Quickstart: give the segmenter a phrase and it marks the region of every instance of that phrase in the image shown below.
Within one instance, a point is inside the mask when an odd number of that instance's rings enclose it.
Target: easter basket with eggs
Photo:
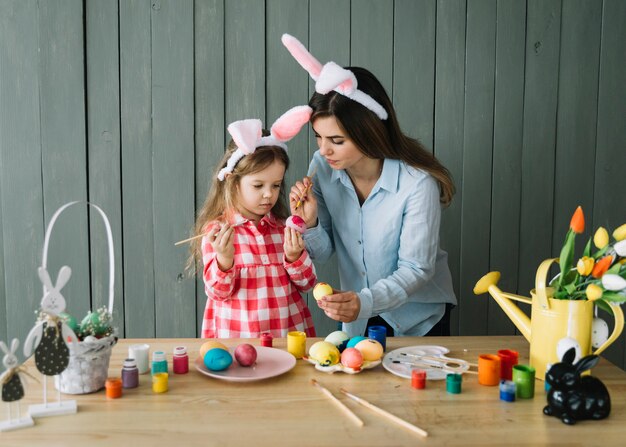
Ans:
[[[69,394],[85,394],[95,392],[103,388],[107,377],[110,357],[113,346],[117,343],[116,332],[112,325],[112,314],[114,299],[114,262],[113,239],[109,221],[102,209],[95,205],[87,202],[87,204],[95,208],[102,218],[106,229],[109,257],[109,292],[108,307],[103,307],[93,312],[88,312],[85,318],[79,323],[69,313],[61,313],[57,316],[73,330],[78,339],[76,343],[69,343],[69,362],[67,367],[59,374],[55,376],[55,386],[59,391]],[[48,248],[51,233],[56,220],[63,211],[72,205],[85,202],[74,201],[66,204],[59,208],[52,217],[45,234],[42,267],[46,268]]]

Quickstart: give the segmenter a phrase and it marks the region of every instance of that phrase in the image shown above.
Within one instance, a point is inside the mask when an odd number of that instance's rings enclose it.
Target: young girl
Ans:
[[[310,172],[316,171],[312,194],[305,195],[312,183],[309,177],[293,186],[290,196],[291,209],[306,221],[308,229],[304,236],[307,249],[314,260],[324,262],[333,253],[337,254],[341,290],[316,302],[329,318],[344,322],[343,328],[351,336],[366,334],[368,325],[385,325],[389,335],[449,335],[449,312],[456,302],[446,252],[439,248],[439,231],[441,208],[451,201],[455,189],[450,174],[437,159],[418,142],[406,136],[400,129],[391,101],[379,81],[367,70],[355,67],[343,68],[331,62],[322,65],[293,36],[283,35],[283,42],[294,57],[315,81],[315,92],[308,103],[312,109],[311,123],[319,148],[311,161]],[[301,198],[304,204],[296,210],[295,203]]]
[[[309,336],[316,336],[310,312],[300,294],[310,289],[316,281],[314,266],[304,247],[302,234],[284,225],[284,219],[288,216],[283,185],[284,174],[289,164],[285,142],[294,137],[310,117],[311,109],[305,105],[288,111],[275,122],[268,136],[262,136],[261,120],[245,120],[232,123],[228,128],[232,139],[214,177],[210,191],[197,219],[195,230],[196,235],[204,234],[203,240],[196,239],[191,249],[197,261],[202,258],[205,289],[207,296],[201,334],[202,338],[247,338],[258,337],[265,331],[276,337],[285,337],[289,331],[303,331]]]

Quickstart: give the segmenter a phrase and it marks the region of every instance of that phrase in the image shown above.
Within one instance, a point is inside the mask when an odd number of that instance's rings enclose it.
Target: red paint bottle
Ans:
[[[188,373],[189,369],[189,360],[186,347],[182,346],[174,348],[173,357],[173,372],[176,374],[184,374]]]

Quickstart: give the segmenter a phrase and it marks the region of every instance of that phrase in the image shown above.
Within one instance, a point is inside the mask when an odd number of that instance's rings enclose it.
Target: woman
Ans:
[[[292,54],[316,81],[316,91],[308,102],[314,113],[310,119],[319,147],[312,160],[309,172],[314,173],[313,178],[307,177],[293,186],[290,193],[291,211],[304,219],[308,228],[304,236],[306,247],[312,259],[324,263],[333,253],[337,253],[341,290],[323,298],[316,303],[332,319],[343,322],[343,329],[351,336],[366,334],[368,325],[385,324],[389,335],[449,335],[449,313],[456,303],[446,253],[439,248],[439,231],[442,206],[448,206],[454,193],[454,187],[449,171],[418,142],[402,133],[390,100],[380,82],[366,69],[355,67],[342,68],[331,62],[323,66],[313,58],[295,38],[285,35],[282,40]]]

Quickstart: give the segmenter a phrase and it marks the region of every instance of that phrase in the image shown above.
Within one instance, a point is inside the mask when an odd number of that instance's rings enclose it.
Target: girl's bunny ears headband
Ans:
[[[333,90],[361,104],[376,114],[382,120],[386,120],[388,116],[387,112],[382,105],[369,95],[357,89],[357,81],[355,75],[349,70],[343,68],[333,62],[328,62],[323,65],[309,53],[302,43],[292,36],[288,34],[283,34],[282,38],[282,42],[296,60],[310,75],[313,80],[316,81],[315,87],[316,93],[325,94]]]
[[[232,173],[236,165],[245,155],[252,154],[258,147],[265,146],[277,146],[287,151],[287,147],[285,143],[297,135],[303,125],[308,122],[312,113],[312,109],[308,106],[296,106],[286,112],[276,120],[271,127],[269,136],[262,137],[262,124],[260,119],[251,119],[236,121],[230,124],[227,129],[237,147],[228,160],[226,166],[220,170],[217,177],[221,181],[223,181],[227,173]]]

